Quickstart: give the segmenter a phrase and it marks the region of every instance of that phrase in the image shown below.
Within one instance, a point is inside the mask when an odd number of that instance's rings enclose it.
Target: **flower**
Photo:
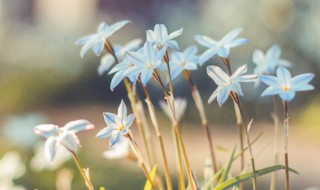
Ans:
[[[175,112],[177,121],[180,121],[184,114],[187,106],[187,100],[184,98],[175,98],[174,101]],[[162,100],[159,102],[160,107],[165,114],[168,118],[172,119],[171,114],[171,113],[170,109],[166,101]]]
[[[232,91],[236,93],[241,96],[243,96],[243,93],[241,87],[240,82],[252,82],[256,79],[256,75],[242,75],[247,71],[247,67],[248,66],[244,65],[240,67],[230,76],[229,76],[220,68],[216,66],[208,66],[207,69],[207,73],[214,81],[218,86],[217,88],[210,97],[207,103],[211,103],[216,97],[219,105],[221,107],[223,103],[227,100],[228,97],[230,92]]]
[[[182,52],[176,52],[176,51],[171,54],[170,61],[170,68],[171,76],[172,80],[173,80],[179,76],[184,70],[197,70],[198,58],[200,56],[196,55],[197,51],[197,47],[195,46],[191,46],[187,48]]]
[[[109,138],[110,136],[110,146],[112,146],[119,142],[121,140],[122,136],[126,135],[129,131],[129,127],[130,127],[134,119],[134,114],[127,115],[127,109],[125,104],[123,100],[122,100],[118,109],[118,111],[117,115],[112,113],[106,112],[104,114],[104,119],[107,125],[107,127],[101,130],[96,136],[96,137],[101,138]]]
[[[271,74],[275,71],[276,67],[281,66],[287,67],[291,66],[291,63],[289,61],[282,59],[280,59],[281,54],[281,50],[279,46],[277,45],[273,45],[273,46],[269,48],[265,54],[260,50],[258,50],[258,49],[254,51],[252,59],[253,59],[253,63],[256,64],[256,68],[255,68],[254,72],[256,75]]]
[[[242,28],[238,28],[233,30],[225,35],[221,40],[217,41],[203,35],[195,35],[194,37],[197,42],[206,47],[210,48],[204,52],[200,57],[199,60],[200,64],[204,63],[216,54],[217,54],[221,57],[226,58],[228,58],[230,53],[230,48],[231,48],[249,43],[248,42],[248,40],[244,38],[240,38],[234,39],[242,32]]]
[[[44,143],[40,142],[42,143],[37,143],[34,147],[34,151],[35,153],[33,157],[30,162],[30,166],[33,171],[39,172],[43,170],[54,170],[58,168],[64,163],[71,158],[69,153],[67,149],[63,148],[60,148],[61,144],[58,143],[57,145],[54,161],[46,160],[48,159],[42,159],[47,156],[46,155],[45,147]]]
[[[116,159],[128,157],[130,155],[131,155],[130,147],[130,143],[128,139],[124,138],[122,138],[118,143],[113,146],[108,150],[103,153],[103,156],[108,159]]]
[[[154,28],[154,31],[150,30],[147,30],[147,41],[153,43],[157,46],[160,46],[160,48],[165,48],[165,50],[167,46],[171,47],[175,49],[179,49],[178,43],[176,41],[172,40],[174,38],[181,35],[183,31],[183,29],[182,28],[169,34],[168,33],[166,26],[163,24],[156,24]]]
[[[136,66],[129,62],[127,58],[124,58],[122,62],[113,67],[109,73],[109,75],[115,73],[110,83],[110,88],[112,92],[116,86],[125,78],[128,77],[131,82],[135,83],[137,80],[139,76],[139,73],[128,73],[127,71],[132,68]]]
[[[67,123],[64,127],[59,128],[57,125],[49,124],[42,124],[35,127],[34,130],[36,134],[43,136],[47,138],[47,140],[45,144],[45,154],[48,160],[53,161],[55,157],[57,151],[58,143],[60,143],[68,149],[69,151],[76,152],[79,146],[80,146],[80,142],[78,138],[75,133],[79,132],[80,131],[93,129],[94,127],[91,123],[85,120],[75,120],[77,121],[72,121]]]
[[[24,164],[21,160],[21,157],[19,153],[13,151],[9,151],[11,152],[8,152],[1,158],[0,163],[0,181],[11,181],[20,177],[25,174],[26,168]]]
[[[104,46],[106,39],[113,35],[114,33],[120,29],[125,25],[131,21],[125,20],[124,21],[120,21],[114,24],[109,26],[106,22],[103,22],[99,25],[96,33],[85,36],[79,39],[74,43],[77,45],[83,45],[82,50],[81,48],[80,54],[81,58],[83,58],[86,52],[91,48],[93,48],[94,53],[99,57],[104,48]]]
[[[290,73],[287,69],[283,67],[279,67],[276,72],[277,76],[278,77],[264,75],[259,77],[260,81],[261,81],[269,86],[261,95],[262,96],[279,94],[280,97],[285,101],[290,101],[295,97],[295,93],[298,91],[305,91],[314,89],[313,85],[307,84],[313,79],[314,75],[314,74],[310,73],[306,73],[304,74],[298,75],[292,78]]]
[[[142,40],[140,39],[134,39],[130,41],[123,46],[122,46],[118,44],[114,45],[113,48],[118,61],[122,61],[125,55],[126,51],[133,51],[137,50],[142,42]],[[101,75],[105,72],[109,70],[111,66],[115,63],[115,61],[114,57],[110,54],[105,54],[101,59],[100,64],[98,68],[98,74]]]
[[[146,84],[151,78],[155,69],[159,67],[162,63],[162,59],[166,51],[164,48],[160,50],[154,48],[153,44],[149,42],[146,42],[143,47],[142,51],[134,52],[127,52],[127,57],[130,62],[131,63],[135,65],[135,67],[132,67],[125,72],[124,75],[130,74],[134,75],[138,73],[140,74],[141,81],[143,85],[147,85]]]

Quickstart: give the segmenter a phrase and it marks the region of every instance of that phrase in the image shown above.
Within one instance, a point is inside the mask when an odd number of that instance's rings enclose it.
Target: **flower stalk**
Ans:
[[[290,189],[289,180],[289,164],[288,151],[288,147],[289,129],[289,125],[288,108],[288,101],[284,101],[284,125],[285,141],[284,145],[285,153],[285,190],[289,190]]]

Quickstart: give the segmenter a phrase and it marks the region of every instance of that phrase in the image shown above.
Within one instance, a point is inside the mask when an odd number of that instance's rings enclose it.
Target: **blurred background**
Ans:
[[[137,1],[123,0],[112,1],[108,0],[57,0],[53,1],[43,0],[0,0],[0,160],[0,189],[56,189],[60,190],[77,189],[85,189],[73,162],[66,156],[61,158],[61,162],[54,165],[41,162],[45,158],[41,154],[43,139],[36,137],[33,132],[33,126],[43,123],[52,123],[62,126],[69,121],[84,118],[96,125],[96,130],[79,135],[83,146],[79,152],[85,166],[90,167],[93,182],[97,187],[104,186],[110,189],[142,189],[145,179],[135,163],[125,160],[108,160],[102,157],[102,152],[108,149],[107,140],[95,139],[95,134],[105,126],[102,115],[104,111],[115,112],[121,99],[127,101],[125,88],[121,85],[112,92],[109,88],[111,77],[106,75],[99,76],[96,71],[101,58],[95,56],[90,50],[82,60],[79,55],[80,47],[74,45],[75,40],[87,34],[94,33],[100,22],[105,21],[111,23],[127,19],[132,21],[109,40],[113,43],[125,43],[134,38],[145,39],[146,29],[152,29],[156,23],[164,23],[170,32],[183,28],[183,35],[177,38],[181,50],[190,45],[198,45],[193,37],[196,33],[219,39],[230,30],[240,27],[244,29],[241,36],[249,39],[250,43],[232,50],[230,59],[234,69],[246,63],[253,72],[252,54],[255,49],[265,51],[274,44],[279,44],[282,49],[282,57],[293,63],[291,71],[294,75],[306,72],[312,72],[317,75],[312,82],[316,89],[310,92],[298,94],[296,98],[290,105],[290,118],[291,126],[289,147],[291,155],[291,166],[300,172],[300,176],[292,176],[293,189],[298,190],[313,186],[320,187],[319,179],[320,167],[318,163],[320,159],[319,99],[320,35],[320,1],[308,0],[301,1],[297,0],[176,0],[141,0]],[[258,97],[264,87],[253,89],[251,85],[245,85],[243,101],[246,119],[254,118],[252,133],[253,137],[263,131],[263,136],[254,147],[257,154],[258,166],[264,167],[272,164],[273,138],[273,124],[270,114],[272,106],[270,97],[262,98]],[[199,118],[191,98],[190,89],[183,77],[175,82],[176,94],[189,100],[188,107],[183,121],[184,135],[192,165],[199,179],[203,178],[202,172],[207,154],[207,143],[202,139],[203,133]],[[217,157],[223,162],[230,154],[237,137],[232,103],[229,101],[220,109],[215,101],[206,107],[216,145],[221,147]],[[205,73],[205,66],[191,73],[205,102],[216,87],[214,83]],[[165,138],[167,145],[171,144],[170,123],[159,110],[164,133],[169,135]],[[152,90],[155,105],[161,99],[160,90],[151,82],[148,87]],[[219,58],[215,58],[206,64],[222,65]],[[261,184],[268,186],[270,175]],[[205,50],[199,45],[199,54]],[[279,188],[284,188],[281,180]],[[169,150],[169,156],[175,157]],[[278,179],[283,179],[282,172]]]

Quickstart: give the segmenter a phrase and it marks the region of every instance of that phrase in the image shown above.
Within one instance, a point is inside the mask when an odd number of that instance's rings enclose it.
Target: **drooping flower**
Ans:
[[[34,130],[36,134],[43,136],[47,138],[47,140],[45,144],[45,154],[48,160],[53,161],[55,157],[57,149],[59,143],[66,147],[69,151],[76,152],[79,146],[80,146],[80,142],[78,138],[75,133],[85,130],[89,130],[94,128],[94,126],[89,122],[85,120],[75,120],[77,121],[72,121],[67,123],[64,127],[59,128],[57,125],[49,124],[42,124],[35,127]]]
[[[171,54],[170,59],[170,68],[171,76],[172,80],[176,79],[184,70],[196,70],[198,66],[198,60],[199,56],[195,54],[197,53],[197,47],[195,46],[191,46],[187,48],[182,52],[178,52],[176,51]]]
[[[277,76],[278,77],[265,75],[258,77],[261,81],[269,86],[267,89],[265,89],[261,96],[274,95],[278,94],[283,101],[291,101],[295,96],[296,92],[300,91],[304,91],[313,90],[314,88],[312,85],[308,84],[314,77],[314,74],[310,73],[306,73],[304,74],[298,75],[292,78],[290,73],[287,69],[283,67],[279,67],[276,72]]]
[[[124,21],[120,21],[109,26],[106,22],[102,22],[99,26],[96,32],[96,33],[85,36],[79,39],[74,43],[77,45],[83,45],[82,50],[81,48],[80,54],[81,58],[83,58],[86,52],[91,48],[93,48],[94,53],[99,57],[104,48],[104,46],[106,39],[113,35],[114,33],[120,29],[125,25],[131,21],[125,20]]]
[[[140,74],[141,81],[145,86],[147,83],[151,78],[153,74],[155,69],[159,67],[162,63],[162,59],[166,51],[167,50],[163,49],[159,50],[154,47],[152,43],[148,42],[146,42],[143,47],[142,51],[134,52],[127,52],[127,57],[130,62],[131,63],[135,65],[135,67],[132,67],[123,74],[125,75],[130,74],[134,75],[138,73]]]
[[[175,98],[174,101],[175,112],[177,121],[180,121],[182,118],[185,112],[187,105],[187,100],[184,98]],[[168,118],[172,119],[171,114],[170,108],[169,107],[166,101],[162,100],[158,102],[162,110],[166,115]]]
[[[120,63],[123,59],[125,55],[126,51],[133,51],[137,50],[142,42],[142,40],[140,39],[134,39],[130,41],[123,46],[118,44],[115,44],[113,47],[115,54],[119,62],[120,60]],[[105,54],[101,59],[100,64],[98,68],[98,74],[101,75],[109,70],[111,67],[115,62],[115,61],[114,57],[110,54]]]
[[[273,45],[273,46],[269,48],[265,54],[260,50],[258,50],[258,49],[254,51],[252,59],[254,64],[256,64],[256,69],[255,67],[254,73],[259,76],[264,74],[268,74],[269,75],[273,74],[276,68],[280,66],[287,67],[291,66],[291,64],[289,61],[282,59],[280,59],[281,54],[281,50],[279,46],[277,45]]]
[[[169,34],[168,33],[166,26],[163,24],[156,24],[153,31],[151,30],[147,30],[147,41],[152,43],[161,48],[165,48],[165,50],[167,46],[171,47],[175,49],[179,49],[178,43],[174,40],[172,39],[174,38],[181,35],[183,31],[183,29],[182,28]]]
[[[112,146],[119,142],[123,136],[127,134],[129,132],[129,128],[131,125],[134,119],[134,114],[127,115],[127,109],[125,104],[123,100],[122,100],[118,109],[118,111],[117,115],[112,113],[106,112],[104,114],[104,119],[107,125],[107,127],[101,130],[96,136],[96,137],[101,138],[109,138],[110,136],[110,146]]]
[[[210,97],[207,103],[211,103],[216,97],[220,108],[227,99],[231,91],[232,91],[236,93],[241,96],[243,96],[243,94],[240,83],[243,82],[254,82],[256,79],[256,75],[242,75],[247,72],[247,67],[248,66],[244,65],[240,67],[230,76],[223,71],[220,67],[214,66],[208,66],[207,69],[207,73],[214,81],[218,86],[217,88]]]
[[[200,56],[199,60],[200,64],[202,64],[207,61],[211,58],[216,54],[221,57],[226,58],[228,58],[230,53],[230,48],[231,48],[249,43],[248,42],[248,40],[244,38],[235,38],[242,32],[242,28],[238,28],[231,31],[225,35],[222,39],[217,41],[208,37],[204,35],[196,35],[194,36],[195,40],[203,46],[210,49],[208,49]]]

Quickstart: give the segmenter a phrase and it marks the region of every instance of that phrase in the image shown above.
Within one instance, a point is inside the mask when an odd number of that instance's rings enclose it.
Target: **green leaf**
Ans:
[[[223,172],[218,184],[220,184],[226,181],[230,170],[232,164],[234,160],[234,156],[236,148],[236,145],[233,149],[233,151],[229,159],[228,163]]]
[[[150,177],[153,182],[154,180],[156,175],[157,165],[157,163],[153,168],[150,174]],[[147,180],[144,187],[144,190],[151,190],[152,188],[152,186],[149,180]]]
[[[256,170],[256,172],[249,172],[236,177],[229,180],[215,187],[214,190],[224,190],[240,183],[249,179],[263,175],[270,173],[271,173],[278,170],[285,169],[285,166],[281,165],[275,165],[277,166],[273,166],[261,169],[260,170]],[[295,173],[295,174],[299,174],[296,170],[289,168],[289,171]]]
[[[224,170],[223,168],[219,170],[212,178],[205,182],[205,183],[201,189],[202,190],[206,190],[210,188],[214,182],[215,181],[221,176]]]
[[[251,141],[250,145],[252,146],[256,141],[257,143],[258,138],[259,140],[260,138],[263,134],[263,132],[261,132],[253,141]],[[241,156],[241,154],[248,150],[248,146],[244,148],[242,152],[239,153],[233,158],[236,159]]]

